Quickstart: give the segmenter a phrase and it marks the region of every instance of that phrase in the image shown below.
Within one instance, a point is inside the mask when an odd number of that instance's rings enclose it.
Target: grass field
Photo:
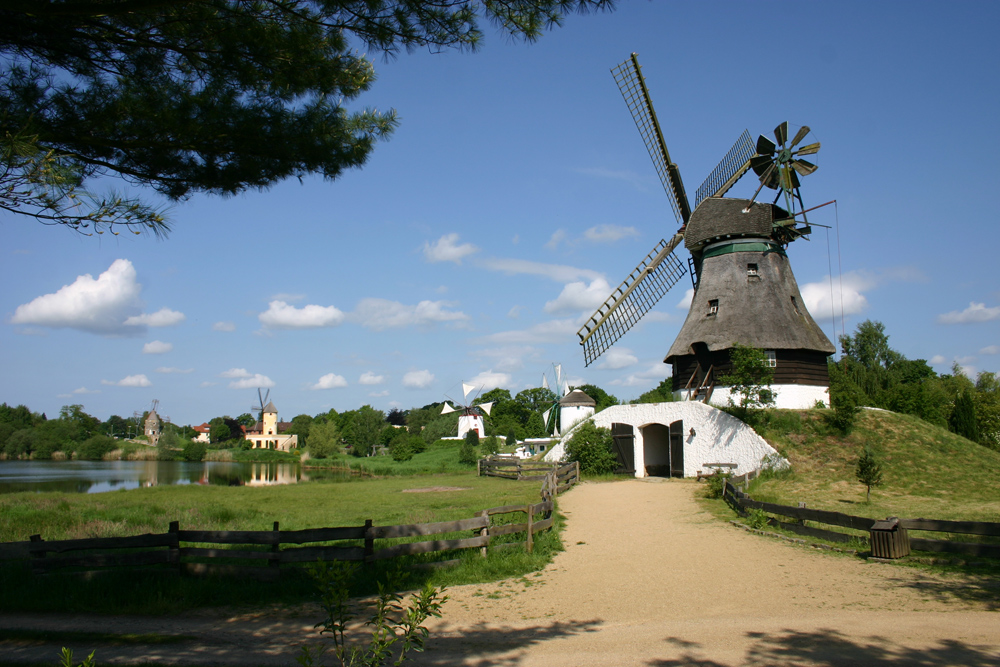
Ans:
[[[422,475],[431,474],[475,472],[475,467],[458,462],[459,450],[462,442],[458,440],[439,440],[428,445],[425,451],[415,455],[408,461],[395,461],[389,456],[359,457],[342,454],[326,459],[310,459],[304,462],[305,466],[326,467],[343,467],[376,475]]]
[[[477,476],[472,472],[412,477],[363,478],[267,487],[167,486],[96,494],[22,493],[0,496],[0,541],[19,541],[40,533],[46,540],[164,533],[170,521],[179,520],[181,529],[216,530],[270,530],[276,520],[284,530],[361,525],[370,518],[377,526],[454,520],[471,517],[482,508],[539,502],[540,484]],[[274,584],[219,578],[198,579],[169,573],[133,572],[105,573],[87,581],[71,575],[32,576],[25,563],[0,563],[0,611],[63,611],[160,614],[207,606],[294,603],[311,599],[315,590],[309,578],[291,568]],[[446,570],[408,573],[402,583],[413,588],[429,580],[436,585],[483,582],[533,571],[543,566],[560,547],[558,529],[539,535],[533,555],[519,548],[492,553],[484,560],[475,549],[448,556],[462,558],[461,565]],[[377,579],[395,566],[387,561],[365,568],[354,593],[372,593]]]
[[[795,506],[799,502],[806,502],[808,507],[877,518],[893,515],[899,517],[1000,522],[1000,454],[912,416],[873,410],[863,411],[853,432],[845,437],[827,424],[824,410],[777,411],[763,436],[793,464],[791,472],[755,482],[749,492],[757,500]],[[855,479],[855,469],[859,453],[865,444],[871,445],[881,458],[884,471],[883,485],[872,490],[870,503],[865,501],[865,487]]]

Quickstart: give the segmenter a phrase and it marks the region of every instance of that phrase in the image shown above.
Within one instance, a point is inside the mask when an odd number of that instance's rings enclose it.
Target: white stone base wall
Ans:
[[[787,384],[783,385],[772,385],[772,390],[775,394],[776,408],[785,409],[810,409],[814,407],[817,401],[821,401],[826,407],[830,406],[828,387],[807,385]],[[711,398],[711,404],[718,406],[728,406],[730,392],[728,387],[721,386],[714,389]],[[673,393],[678,401],[688,401],[691,390],[682,389]],[[738,396],[734,399],[738,402]]]
[[[642,427],[652,424],[668,425],[683,419],[683,468],[685,477],[695,476],[698,470],[706,470],[707,463],[735,463],[734,474],[742,474],[762,467],[762,462],[766,457],[775,467],[783,468],[789,465],[773,448],[750,427],[730,415],[704,403],[692,401],[679,401],[664,403],[612,406],[596,414],[592,419],[596,426],[610,428],[613,422],[633,425],[636,477],[646,477],[645,457]],[[559,461],[565,457],[565,444],[572,434],[570,430],[544,457],[546,461]]]

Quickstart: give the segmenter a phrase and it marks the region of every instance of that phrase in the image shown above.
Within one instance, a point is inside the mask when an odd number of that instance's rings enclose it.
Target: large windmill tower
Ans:
[[[725,403],[729,389],[717,385],[717,378],[730,370],[730,351],[736,343],[764,349],[774,370],[775,399],[779,407],[810,408],[818,400],[829,403],[827,357],[836,350],[805,308],[786,253],[788,244],[811,233],[799,189],[799,177],[813,173],[817,167],[800,157],[819,152],[819,142],[800,146],[810,130],[804,126],[790,139],[787,121],[774,129],[775,142],[761,134],[755,145],[746,131],[697,191],[692,211],[677,166],[670,159],[635,53],[612,71],[654,163],[681,229],[668,241],[661,241],[579,331],[587,366],[626,333],[687,271],[673,253],[682,240],[691,256],[688,261],[695,293],[687,318],[663,361],[672,365],[673,391],[679,398]],[[761,181],[752,199],[724,198],[725,193],[751,168]],[[764,187],[778,192],[772,204],[755,201]]]

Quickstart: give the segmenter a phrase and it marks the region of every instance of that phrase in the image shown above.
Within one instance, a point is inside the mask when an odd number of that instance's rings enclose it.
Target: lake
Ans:
[[[304,474],[299,463],[191,462],[165,461],[1,461],[0,466],[0,493],[58,491],[64,492],[95,493],[161,485],[189,485],[258,486],[301,483],[313,478],[350,478],[348,471],[307,470]]]

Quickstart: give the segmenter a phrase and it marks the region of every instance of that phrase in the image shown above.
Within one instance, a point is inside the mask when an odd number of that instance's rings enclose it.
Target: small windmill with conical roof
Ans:
[[[588,366],[642,318],[690,268],[694,295],[687,318],[663,361],[672,365],[672,389],[679,398],[718,402],[727,398],[728,388],[717,386],[719,377],[731,370],[730,352],[736,344],[763,349],[774,372],[773,387],[778,407],[812,407],[816,401],[828,402],[827,357],[836,350],[810,315],[802,299],[786,253],[788,244],[811,233],[801,195],[799,177],[814,173],[817,167],[801,157],[819,152],[820,143],[803,143],[811,130],[804,126],[791,137],[787,121],[774,129],[775,142],[762,134],[754,144],[746,131],[698,190],[691,210],[678,167],[671,160],[635,53],[630,59],[611,70],[649,152],[681,229],[668,240],[662,240],[578,331]],[[725,194],[752,168],[760,183],[751,199],[725,198]],[[686,268],[672,253],[682,241],[691,255]],[[771,204],[755,200],[764,187],[778,192]]]
[[[462,382],[463,401],[459,402],[446,396],[449,400],[444,403],[440,414],[447,414],[459,411],[458,428],[458,438],[464,438],[469,431],[476,431],[481,438],[486,436],[484,415],[489,416],[494,402],[489,402],[473,405],[474,401],[482,387],[475,393],[471,403],[467,397],[477,388],[473,385]]]

